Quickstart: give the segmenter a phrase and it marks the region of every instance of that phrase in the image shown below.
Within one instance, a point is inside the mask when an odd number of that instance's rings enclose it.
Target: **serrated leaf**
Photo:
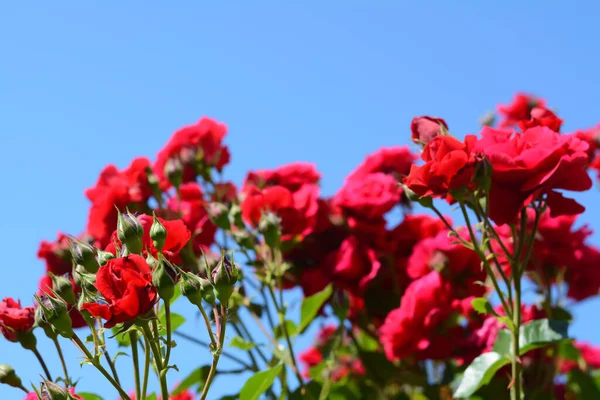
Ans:
[[[286,329],[289,336],[292,337],[296,335],[298,329],[296,325],[293,321],[288,320],[284,320],[284,325]],[[282,325],[277,325],[274,330],[274,332],[275,338],[280,339],[286,336],[283,330]]]
[[[171,327],[172,333],[179,327],[185,323],[186,319],[181,315],[176,313],[170,312],[171,320]],[[159,318],[159,322],[161,326],[159,330],[159,335],[163,336],[166,335],[166,315],[163,313],[159,313],[158,318]]]
[[[495,352],[488,352],[480,355],[470,364],[464,372],[463,377],[454,395],[455,398],[467,398],[472,395],[482,386],[490,382],[490,381],[498,370],[504,366],[510,363],[510,359]]]
[[[198,368],[191,372],[187,377],[183,379],[172,393],[172,395],[176,395],[193,386],[203,386],[209,373],[210,369],[210,365],[206,365]]]
[[[506,329],[501,329],[503,330],[498,331],[498,335],[494,343],[493,347],[493,351],[501,355],[506,356],[510,356],[512,353],[512,336],[511,332]]]
[[[240,393],[240,400],[255,400],[259,399],[260,395],[270,388],[276,378],[280,373],[283,367],[282,363],[275,366],[275,367],[262,371],[256,373],[246,381]]]
[[[100,396],[96,394],[85,392],[79,392],[76,394],[84,399],[82,400],[102,400],[104,399]]]
[[[568,322],[563,320],[555,320],[542,319],[538,320],[532,321],[521,326],[519,334],[519,353],[521,355],[533,349],[543,347],[550,343],[558,342],[568,338]]]
[[[319,292],[311,296],[307,297],[302,301],[301,310],[300,321],[299,325],[297,329],[297,333],[302,333],[306,328],[310,324],[326,301],[331,297],[332,291],[332,286],[330,283],[326,288]]]
[[[234,336],[236,337],[233,337],[230,343],[230,346],[244,350],[249,350],[257,346],[253,343],[249,342],[238,336]]]
[[[480,314],[488,315],[488,314],[497,316],[498,315],[490,304],[488,299],[483,297],[479,297],[472,300],[471,304],[474,310]]]

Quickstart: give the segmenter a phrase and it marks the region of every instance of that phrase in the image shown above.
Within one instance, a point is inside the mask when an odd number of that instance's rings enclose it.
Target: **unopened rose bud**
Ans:
[[[217,266],[212,272],[212,278],[215,295],[223,305],[227,305],[230,297],[233,292],[235,283],[238,281],[238,274],[237,267],[235,266],[223,255]]]
[[[162,191],[160,187],[160,183],[157,177],[156,176],[153,172],[151,167],[147,167],[146,169],[146,173],[148,184],[152,192],[153,196],[157,199],[161,199],[162,195]]]
[[[118,240],[125,245],[130,254],[140,254],[143,249],[143,244],[142,239],[144,231],[142,226],[138,219],[129,212],[125,213],[118,212],[117,232]]]
[[[221,203],[217,202],[212,202],[208,204],[207,209],[213,223],[218,227],[225,230],[230,230],[231,226],[229,219],[228,208],[227,206]]]
[[[180,186],[182,182],[183,170],[183,166],[180,160],[176,158],[170,158],[165,165],[164,174],[172,185],[176,188]]]
[[[6,364],[0,364],[0,383],[8,385],[12,387],[18,388],[22,387],[22,382],[20,378],[16,374],[16,373],[12,367]]]
[[[158,218],[154,214],[153,218],[153,222],[149,234],[152,241],[157,250],[161,252],[164,246],[167,235],[167,231],[165,227]]]
[[[263,236],[267,245],[271,248],[279,248],[281,239],[281,220],[278,216],[273,213],[269,212],[264,212],[260,220],[258,230]]]
[[[40,385],[41,391],[42,399],[46,400],[46,398],[50,400],[72,400],[77,398],[71,395],[68,390],[50,381],[45,381]]]
[[[492,111],[488,112],[481,117],[480,117],[479,121],[482,126],[488,126],[490,127],[494,125],[495,121],[495,116],[494,112],[490,112]]]
[[[212,284],[206,279],[193,276],[188,276],[181,280],[181,292],[191,303],[199,307],[202,307],[202,301],[204,301],[210,305],[215,306],[215,296],[213,290]]]
[[[424,146],[436,137],[438,136],[447,134],[448,128],[446,123],[443,119],[429,116],[414,117],[411,123],[412,138],[414,142]]]
[[[51,339],[55,339],[57,337],[57,333],[51,325],[44,319],[44,315],[41,307],[36,307],[35,316],[35,325],[42,328],[46,336]]]
[[[115,258],[115,255],[109,252],[103,251],[98,251],[98,261],[100,266],[102,266],[106,264],[109,260]]]
[[[53,290],[57,293],[59,297],[63,299],[69,304],[75,304],[76,298],[73,289],[72,283],[68,276],[68,275],[63,276],[59,276],[49,273],[52,280],[52,286]]]
[[[246,226],[245,225],[242,218],[242,213],[241,208],[238,204],[234,204],[230,207],[229,212],[229,218],[230,224],[242,229]]]
[[[173,268],[172,268],[164,259],[160,259],[153,271],[152,276],[153,285],[156,287],[160,297],[164,300],[168,302],[174,295],[175,283],[178,277],[177,271]]]
[[[94,285],[96,279],[94,274],[89,272],[81,265],[77,265],[74,270],[73,278],[76,284],[80,287],[93,292],[97,290]]]
[[[96,249],[89,244],[72,238],[69,248],[73,259],[76,265],[81,265],[86,268],[87,271],[91,273],[96,273],[99,267],[98,262],[96,258]]]
[[[43,295],[40,297],[36,297],[43,313],[43,320],[49,324],[62,336],[69,339],[73,337],[72,321],[68,313],[68,306],[63,300],[50,296]]]
[[[255,246],[255,241],[253,238],[247,231],[243,230],[240,230],[236,231],[232,231],[231,234],[236,243],[241,247],[247,249],[253,249]]]
[[[404,193],[409,201],[418,203],[422,206],[426,208],[432,208],[433,206],[433,201],[431,197],[429,196],[420,197],[415,193],[407,186],[402,184],[401,186]]]

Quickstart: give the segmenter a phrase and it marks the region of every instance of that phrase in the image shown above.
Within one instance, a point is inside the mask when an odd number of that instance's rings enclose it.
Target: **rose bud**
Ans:
[[[229,211],[227,206],[221,203],[217,202],[212,202],[208,204],[207,210],[212,222],[218,227],[225,230],[230,230],[231,226],[229,219],[228,211]]]
[[[154,245],[159,252],[161,252],[164,246],[167,235],[167,231],[165,227],[155,215],[153,215],[153,221],[152,225],[150,229],[149,235]]]
[[[69,248],[74,261],[78,265],[82,265],[88,272],[93,273],[97,272],[99,266],[98,262],[96,258],[96,249],[92,246],[88,244],[78,240],[72,237]]]
[[[263,236],[267,245],[271,248],[280,248],[281,232],[281,220],[278,216],[273,213],[269,212],[265,212],[261,217],[259,224],[258,230]]]
[[[45,381],[40,384],[42,399],[45,399],[47,398],[51,400],[69,400],[76,399],[72,396],[71,396],[68,390],[52,382],[48,381]]]
[[[242,214],[241,207],[237,204],[233,204],[230,209],[228,217],[231,225],[233,225],[241,229],[245,228],[245,225],[242,218]]]
[[[227,305],[230,297],[233,292],[234,286],[238,279],[238,274],[237,267],[234,265],[223,255],[217,266],[212,272],[212,278],[215,295],[219,300],[222,305]]]
[[[117,232],[118,240],[125,245],[130,254],[140,254],[143,249],[143,244],[142,239],[144,232],[142,225],[135,216],[128,212],[126,214],[120,212],[118,213]]]
[[[71,281],[68,277],[62,276],[58,276],[50,272],[49,273],[52,280],[52,286],[53,290],[57,293],[59,297],[63,299],[69,304],[75,304],[76,299]]]
[[[245,230],[235,230],[237,231],[232,231],[231,234],[236,243],[237,244],[241,247],[247,249],[253,249],[255,246],[255,242],[251,235]]]
[[[182,182],[183,170],[183,166],[180,160],[176,158],[170,158],[165,165],[164,174],[172,185],[176,188],[180,186]]]
[[[22,382],[20,378],[16,374],[16,373],[12,367],[6,364],[0,364],[0,383],[8,385],[17,388],[22,388]]]
[[[98,250],[98,261],[100,265],[101,266],[105,265],[108,261],[109,260],[115,258],[115,255],[109,252],[100,250],[99,252]]]
[[[411,124],[412,138],[415,143],[424,145],[428,143],[437,136],[442,135],[447,133],[448,127],[445,121],[440,118],[425,116],[413,118]]]
[[[160,183],[158,179],[154,173],[153,173],[152,169],[149,165],[146,169],[147,182],[151,190],[153,195],[157,200],[162,198],[162,191],[160,188]]]
[[[51,339],[55,339],[57,337],[57,333],[54,329],[44,318],[43,312],[41,307],[37,307],[35,311],[35,325],[42,328],[46,336]]]
[[[213,307],[215,304],[215,297],[212,285],[206,278],[200,278],[190,274],[186,274],[181,281],[181,293],[193,304],[201,308],[203,300]]]
[[[178,273],[164,259],[158,260],[158,263],[152,273],[152,280],[153,284],[157,289],[159,296],[164,300],[168,302],[174,295],[175,283],[178,278]]]
[[[89,273],[82,265],[77,265],[74,270],[73,278],[78,287],[84,288],[89,291],[94,292],[96,291],[95,285],[95,276],[93,273]],[[70,302],[69,302],[71,304],[75,304]]]
[[[35,297],[38,302],[43,313],[42,319],[49,324],[62,336],[69,339],[73,337],[72,321],[68,313],[68,306],[62,299],[44,295],[39,298],[36,294]]]

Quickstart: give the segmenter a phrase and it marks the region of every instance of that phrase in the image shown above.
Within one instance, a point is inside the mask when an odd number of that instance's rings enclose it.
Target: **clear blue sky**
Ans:
[[[545,97],[565,120],[564,131],[594,125],[600,120],[598,94],[600,90],[600,56],[597,25],[597,2],[502,1],[496,5],[481,1],[444,2],[342,1],[213,2],[181,1],[170,3],[151,1],[103,2],[1,2],[0,7],[0,176],[3,188],[0,239],[3,277],[0,281],[0,296],[20,297],[28,304],[44,266],[35,256],[40,239],[54,239],[57,230],[77,234],[85,228],[88,205],[82,191],[94,183],[101,168],[110,162],[124,168],[134,155],[154,156],[175,129],[207,114],[227,123],[233,160],[225,175],[239,183],[248,169],[272,167],[295,160],[314,161],[323,173],[323,192],[330,195],[366,154],[382,146],[408,143],[410,118],[428,113],[445,118],[454,134],[472,133],[478,130],[477,118],[521,89]],[[33,356],[2,340],[0,344],[0,362],[13,364],[25,382],[36,380],[39,371]],[[592,309],[596,316],[599,303],[596,299],[574,309],[577,320],[572,331],[579,337],[600,343],[598,319],[582,317]],[[80,388],[116,398],[86,365]],[[194,354],[178,364],[186,371],[199,359],[208,362],[209,354],[180,344],[175,358]],[[580,199],[587,206],[586,221],[598,221],[596,202],[599,197],[597,185]],[[219,380],[212,395],[233,393],[243,380],[236,377]],[[0,386],[0,399],[21,399],[17,391]],[[187,332],[199,330],[197,321],[189,322]],[[118,361],[128,371],[129,359]],[[78,363],[71,361],[71,370],[78,372]],[[54,356],[44,341],[41,348]]]

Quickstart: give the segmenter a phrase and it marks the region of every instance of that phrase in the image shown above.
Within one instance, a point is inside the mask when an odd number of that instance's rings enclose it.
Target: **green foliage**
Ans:
[[[330,297],[332,293],[332,287],[330,283],[326,288],[319,292],[311,296],[307,297],[302,301],[301,310],[300,321],[299,325],[297,329],[297,333],[302,333],[314,319],[317,314],[321,308]]]
[[[92,393],[84,392],[80,392],[76,394],[81,397],[85,400],[102,400],[104,399],[100,396]]]
[[[210,365],[206,365],[198,368],[193,371],[185,378],[181,381],[177,387],[171,394],[176,395],[193,386],[197,386],[200,388],[202,388],[208,376],[210,369]]]
[[[238,336],[236,336],[231,339],[230,346],[233,347],[243,350],[249,350],[257,346],[253,343],[249,342]]]
[[[240,400],[255,400],[259,399],[260,395],[270,388],[276,378],[280,373],[283,367],[281,363],[272,368],[255,373],[244,385],[240,393]]]

